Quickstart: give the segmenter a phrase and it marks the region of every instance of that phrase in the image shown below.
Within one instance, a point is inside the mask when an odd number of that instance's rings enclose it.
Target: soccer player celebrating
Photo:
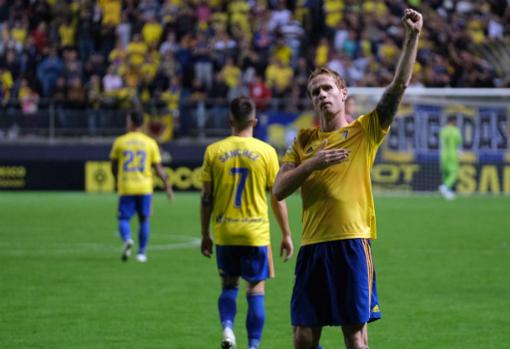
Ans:
[[[253,129],[257,122],[253,101],[246,97],[240,97],[233,100],[230,105],[230,121],[232,135],[207,147],[204,158],[202,177],[203,184],[201,196],[201,220],[202,234],[201,251],[204,256],[209,257],[213,254],[213,242],[209,229],[211,218],[216,248],[216,260],[222,284],[222,291],[218,301],[219,313],[223,332],[222,349],[235,349],[236,345],[233,330],[240,276],[246,281],[248,309],[246,321],[249,349],[259,348],[265,317],[264,292],[265,280],[273,275],[273,271],[266,190],[271,188],[276,177],[279,167],[276,151],[269,145],[253,137]],[[282,233],[280,252],[286,262],[294,252],[287,216],[287,208],[284,201],[277,201],[271,194],[271,205]]]
[[[456,125],[456,116],[450,116],[447,120],[447,124],[440,130],[440,166],[442,177],[442,183],[439,187],[439,190],[442,196],[448,200],[454,199],[455,195],[452,189],[458,177],[459,171],[459,158],[458,153],[462,140],[461,134],[459,129]]]
[[[137,112],[130,112],[127,117],[127,133],[119,137],[115,140],[110,154],[111,166],[119,196],[118,213],[119,232],[124,244],[121,259],[125,262],[130,255],[133,242],[130,236],[130,220],[135,213],[139,216],[139,249],[136,257],[139,262],[147,262],[146,250],[149,236],[149,221],[153,189],[152,168],[154,167],[158,176],[163,181],[169,201],[173,198],[173,192],[171,186],[168,182],[168,177],[161,163],[161,155],[156,141],[142,133],[143,115]]]
[[[376,238],[375,212],[370,177],[370,172],[377,150],[388,131],[410,79],[417,52],[419,34],[423,24],[421,14],[411,9],[406,9],[402,21],[406,32],[401,55],[393,80],[385,90],[374,111],[358,118],[349,124],[345,117],[345,100],[348,92],[341,76],[326,68],[319,68],[312,72],[308,81],[308,92],[315,110],[320,116],[320,127],[301,130],[286,154],[272,190],[278,200],[283,199],[301,187],[303,232],[295,273],[295,281],[291,303],[291,318],[294,329],[294,347],[298,349],[318,349],[322,326],[341,326],[345,344],[348,349],[368,349],[367,323],[380,318],[370,240]]]

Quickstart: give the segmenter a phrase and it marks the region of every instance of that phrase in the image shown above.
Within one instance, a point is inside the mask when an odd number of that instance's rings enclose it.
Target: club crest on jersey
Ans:
[[[342,132],[342,135],[344,139],[347,139],[348,135],[348,130],[346,130]]]
[[[320,143],[316,141],[308,145],[305,150],[305,153],[309,154],[314,152],[319,148],[321,147],[321,143]]]

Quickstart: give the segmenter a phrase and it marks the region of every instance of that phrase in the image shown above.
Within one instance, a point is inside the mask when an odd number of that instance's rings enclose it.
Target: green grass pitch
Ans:
[[[179,193],[171,205],[161,193],[155,195],[147,264],[141,264],[132,259],[125,263],[120,262],[121,243],[117,235],[115,215],[117,198],[112,194],[56,193],[23,193],[1,192],[0,197],[0,348],[140,348],[201,349],[218,348],[221,334],[216,303],[220,288],[214,260],[201,257],[197,243],[200,234],[197,193]],[[370,347],[375,349],[510,348],[510,197],[469,197],[447,202],[437,197],[398,197],[376,196],[379,239],[374,244],[374,255],[383,319],[369,325]],[[266,290],[266,322],[261,349],[284,349],[292,347],[289,307],[295,257],[286,265],[277,257],[280,233],[273,222],[273,246],[277,276],[268,282]],[[245,327],[246,302],[242,284],[235,327],[239,348],[246,348]],[[300,198],[294,195],[288,202],[294,239],[297,248],[300,234]],[[339,328],[324,328],[322,343],[326,349],[343,348]]]

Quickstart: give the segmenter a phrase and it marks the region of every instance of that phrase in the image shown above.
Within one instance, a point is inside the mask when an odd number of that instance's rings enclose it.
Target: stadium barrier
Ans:
[[[438,164],[439,130],[449,116],[454,116],[462,134],[461,164],[459,180],[455,189],[462,194],[510,194],[510,89],[435,89],[409,88],[389,133],[378,154],[372,172],[373,186],[380,192],[434,192],[441,181]],[[65,132],[57,128],[51,132],[51,115],[40,132],[49,142],[36,138],[36,144],[26,144],[26,139],[0,141],[0,190],[69,190],[110,191],[114,189],[107,159],[113,136],[123,132],[123,113],[118,110],[105,110],[111,126],[102,131],[102,145],[91,143],[72,144],[75,139],[89,130],[76,128],[64,146],[59,140]],[[271,109],[259,114],[260,123],[256,130],[256,136],[273,144],[281,155],[291,142],[299,129],[312,126],[316,123],[313,113],[308,110],[296,111],[290,108],[285,110]],[[183,145],[178,142],[163,143],[163,153],[171,155],[171,161],[164,162],[177,190],[195,190],[200,188],[198,175],[205,147],[204,142],[196,142],[191,145]],[[357,114],[368,112],[374,108],[384,89],[362,88],[350,88],[349,93],[356,98]],[[190,134],[200,136],[199,130],[192,123],[189,127]],[[228,135],[228,129],[222,129],[216,136]],[[213,109],[205,109],[210,114],[215,108],[213,102],[206,104]]]

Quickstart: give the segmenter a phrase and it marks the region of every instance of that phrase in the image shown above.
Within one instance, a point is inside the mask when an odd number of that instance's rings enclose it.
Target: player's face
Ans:
[[[344,110],[344,102],[348,91],[344,88],[339,88],[336,83],[334,77],[324,74],[322,74],[315,77],[310,81],[309,90],[314,108],[319,114],[328,116],[329,115],[336,115]]]

